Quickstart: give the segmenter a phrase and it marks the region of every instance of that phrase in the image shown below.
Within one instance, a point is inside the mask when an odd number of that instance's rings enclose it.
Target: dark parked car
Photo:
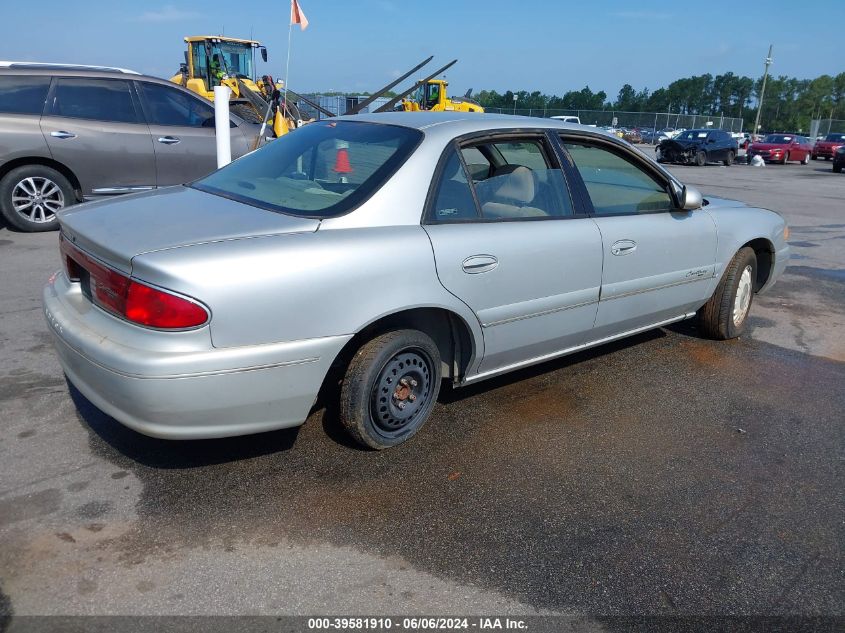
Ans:
[[[809,163],[812,147],[810,141],[805,137],[792,134],[769,134],[760,142],[754,142],[748,149],[747,154],[749,162],[755,156],[759,156],[766,162],[785,164],[789,161],[797,161],[803,164]]]
[[[738,145],[728,132],[721,130],[695,129],[682,132],[673,138],[661,141],[656,150],[658,162],[665,162],[691,164],[702,166],[709,162],[721,162],[727,166],[732,164],[738,152]]]
[[[217,168],[213,104],[208,101],[168,81],[117,68],[2,62],[0,66],[0,211],[10,225],[24,231],[42,231],[58,228],[55,213],[64,207],[88,199],[184,183],[206,175]],[[232,115],[231,120],[231,145],[233,158],[251,150],[259,128]]]
[[[837,173],[841,173],[843,168],[845,165],[845,145],[838,147],[835,153],[833,159],[833,172]]]
[[[827,135],[822,139],[817,141],[814,146],[812,152],[812,159],[815,160],[822,158],[829,160],[833,157],[839,147],[845,146],[845,133],[832,133]]]

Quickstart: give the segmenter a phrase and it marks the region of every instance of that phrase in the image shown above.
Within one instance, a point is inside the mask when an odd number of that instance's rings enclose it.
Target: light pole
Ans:
[[[772,54],[773,46],[770,45],[768,56],[765,60],[765,67],[764,74],[758,106],[753,134],[758,134],[760,125],[760,121],[766,85],[769,67],[773,63]]]
[[[516,109],[516,105],[518,97],[515,93],[513,96],[513,113],[515,116]]]

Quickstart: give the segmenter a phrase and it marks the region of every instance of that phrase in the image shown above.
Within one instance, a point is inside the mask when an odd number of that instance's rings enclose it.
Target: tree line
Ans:
[[[667,86],[650,92],[648,88],[638,90],[628,83],[623,86],[613,102],[604,91],[593,92],[588,85],[579,91],[571,90],[562,96],[542,94],[538,91],[507,91],[503,95],[493,90],[482,90],[474,96],[484,108],[520,109],[557,110],[609,110],[633,112],[672,112],[681,114],[737,117],[745,120],[746,130],[753,126],[763,80],[727,73],[714,76],[707,74],[678,79]],[[845,120],[845,71],[835,76],[822,75],[813,79],[798,79],[785,76],[769,77],[766,85],[761,122],[763,131],[808,131],[811,119],[829,118]]]

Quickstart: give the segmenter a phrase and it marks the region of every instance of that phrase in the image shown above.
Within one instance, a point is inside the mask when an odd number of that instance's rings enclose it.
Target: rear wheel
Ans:
[[[738,251],[729,264],[713,295],[699,312],[699,323],[703,333],[710,338],[724,340],[739,337],[745,330],[748,316],[753,298],[757,264],[755,252],[749,247],[744,247]]]
[[[814,155],[812,155],[811,158],[813,160],[818,160],[818,156]]]
[[[58,229],[57,212],[76,201],[73,187],[65,176],[54,169],[41,165],[26,165],[12,170],[0,180],[0,212],[11,226],[25,232],[38,232]]]
[[[836,173],[841,173],[842,169],[842,166],[840,165],[834,164],[832,168],[832,171]]]
[[[724,161],[724,165],[726,166],[730,166],[734,163],[735,156],[733,151],[730,151],[727,156],[727,157]]]
[[[339,414],[341,423],[352,438],[365,447],[380,450],[402,443],[414,435],[423,425],[430,414],[439,393],[441,374],[441,362],[439,350],[429,336],[417,330],[393,330],[380,335],[361,346],[348,366],[341,390]]]

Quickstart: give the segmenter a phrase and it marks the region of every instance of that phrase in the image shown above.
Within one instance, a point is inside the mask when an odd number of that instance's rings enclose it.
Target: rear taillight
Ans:
[[[201,326],[208,321],[209,315],[206,309],[196,302],[136,281],[108,267],[79,250],[60,235],[60,246],[66,273],[71,281],[79,281],[83,286],[83,291],[94,304],[111,313],[143,326],[164,329],[185,329]]]

